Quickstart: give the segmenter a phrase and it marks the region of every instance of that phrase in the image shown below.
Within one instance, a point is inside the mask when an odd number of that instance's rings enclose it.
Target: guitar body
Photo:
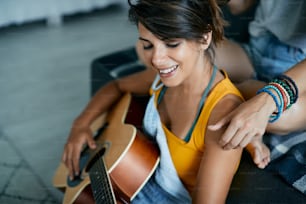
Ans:
[[[154,172],[159,162],[159,151],[155,144],[143,135],[141,131],[142,120],[146,103],[144,103],[142,98],[137,99],[131,96],[131,94],[125,94],[106,116],[107,125],[101,134],[97,136],[96,141],[98,145],[99,149],[104,148],[103,158],[111,181],[111,184],[118,202],[125,202],[129,203],[137,194],[142,188]],[[65,192],[63,203],[95,203],[90,186],[90,180],[88,175],[86,175],[86,169],[90,168],[90,163],[95,162],[93,159],[96,153],[91,151],[90,155],[83,156],[86,161],[80,161],[83,171],[82,176],[77,183],[70,184],[67,178],[68,172],[64,164],[61,163],[57,170],[53,180],[53,185]],[[100,117],[99,122],[95,121],[92,127],[93,132],[97,131],[97,127],[102,125]]]

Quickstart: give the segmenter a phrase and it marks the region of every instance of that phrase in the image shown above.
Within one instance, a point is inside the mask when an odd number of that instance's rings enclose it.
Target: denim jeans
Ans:
[[[294,65],[306,58],[306,52],[301,49],[290,46],[285,44],[281,42],[275,37],[270,34],[258,37],[251,37],[248,44],[242,44],[242,46],[245,50],[251,61],[254,67],[255,74],[255,79],[262,80],[268,82],[277,75],[278,75],[286,71]]]
[[[178,199],[167,192],[162,188],[159,185],[155,180],[155,176],[152,176],[150,180],[147,183],[136,196],[132,201],[131,204],[160,204],[190,204],[189,202],[183,201]]]

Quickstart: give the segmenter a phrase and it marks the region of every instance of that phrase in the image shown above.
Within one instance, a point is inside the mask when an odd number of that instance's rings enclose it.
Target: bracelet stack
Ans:
[[[277,111],[272,114],[269,121],[270,123],[274,122],[279,119],[281,115],[284,111],[288,109],[297,101],[298,97],[298,88],[295,82],[289,77],[285,75],[279,75],[268,84],[258,91],[257,94],[264,92],[270,95],[273,99],[276,105],[277,109]]]

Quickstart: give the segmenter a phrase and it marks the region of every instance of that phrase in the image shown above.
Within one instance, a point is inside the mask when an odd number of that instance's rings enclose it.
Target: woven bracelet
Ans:
[[[256,93],[258,94],[264,92],[270,95],[273,99],[276,105],[277,109],[278,110],[276,114],[271,115],[270,118],[269,122],[272,123],[279,119],[279,117],[280,117],[282,113],[282,109],[283,109],[277,98],[278,97],[274,94],[273,94],[271,90],[270,91],[268,87],[267,89],[265,85],[265,87],[261,89]]]

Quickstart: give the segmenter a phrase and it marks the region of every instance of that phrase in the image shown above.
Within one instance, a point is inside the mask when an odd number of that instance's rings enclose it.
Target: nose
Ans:
[[[153,66],[158,67],[163,65],[165,61],[166,57],[166,50],[164,49],[160,46],[159,47],[155,47],[154,51],[153,49],[152,58],[152,62]]]

